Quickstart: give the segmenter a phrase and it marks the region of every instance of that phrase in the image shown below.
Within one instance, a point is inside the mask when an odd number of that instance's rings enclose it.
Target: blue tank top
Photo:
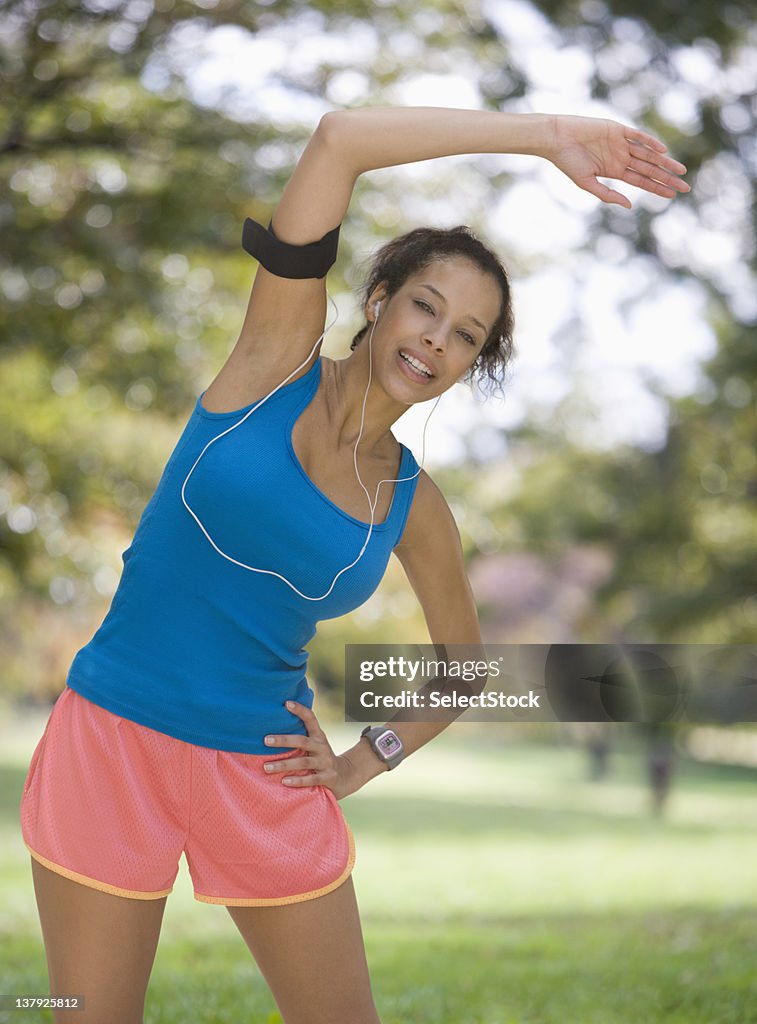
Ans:
[[[393,484],[394,491],[387,519],[375,525],[362,558],[339,577],[325,600],[306,600],[276,576],[249,571],[217,553],[181,499],[182,485],[209,441],[236,422],[257,403],[229,413],[210,413],[201,405],[202,392],[138,524],[132,543],[122,554],[123,571],[107,615],[89,643],[78,651],[68,672],[67,685],[91,701],[120,716],[194,744],[217,749],[255,754],[294,749],[265,747],[262,737],[269,733],[307,734],[303,722],[283,706],[288,698],[312,707],[313,691],[306,680],[307,646],[320,620],[342,616],[367,600],[382,579],[391,553],[401,537],[416,486],[418,464],[403,444],[399,477],[413,479]],[[339,508],[313,483],[296,457],[291,438],[294,422],[316,393],[322,372],[320,356],[306,374],[280,389],[240,425],[209,446],[187,480],[185,498],[219,548],[240,563],[281,573],[305,595],[324,595],[340,569],[358,556],[370,526]]]

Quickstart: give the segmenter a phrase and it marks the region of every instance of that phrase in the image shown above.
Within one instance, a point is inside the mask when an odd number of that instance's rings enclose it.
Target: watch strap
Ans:
[[[361,737],[365,737],[369,742],[377,756],[381,761],[387,765],[388,770],[392,770],[404,759],[405,755],[404,746],[399,736],[391,728],[384,726],[366,726],[361,733]],[[392,735],[399,745],[399,750],[395,753],[388,756],[381,748],[378,743],[379,738],[388,733]]]

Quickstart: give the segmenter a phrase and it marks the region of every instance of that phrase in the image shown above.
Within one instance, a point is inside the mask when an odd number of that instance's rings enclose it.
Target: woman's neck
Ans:
[[[359,346],[345,359],[330,361],[326,397],[330,419],[335,425],[339,446],[353,448],[360,433],[361,419],[363,423],[360,447],[363,451],[381,454],[389,440],[395,444],[390,428],[409,407],[392,399],[377,383],[375,372],[366,399],[369,371],[367,345],[362,353]],[[366,410],[363,415],[363,402]]]

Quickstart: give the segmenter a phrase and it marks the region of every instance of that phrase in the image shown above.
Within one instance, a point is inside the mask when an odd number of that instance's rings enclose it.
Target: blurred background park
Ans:
[[[686,166],[693,191],[670,202],[622,186],[634,209],[604,206],[537,158],[495,155],[451,158],[373,172],[359,179],[328,286],[341,314],[322,351],[340,359],[361,322],[355,297],[369,255],[384,241],[415,226],[468,224],[501,253],[514,281],[517,350],[503,398],[460,387],[444,398],[427,431],[425,464],[456,513],[487,643],[753,643],[757,629],[757,294],[754,191],[757,172],[757,16],[749,0],[714,5],[708,0],[429,0],[408,4],[290,0],[0,0],[0,363],[3,389],[0,405],[0,815],[0,991],[47,991],[44,958],[17,811],[26,766],[74,655],[107,613],[130,538],[197,398],[217,373],[239,334],[255,266],[239,245],[245,215],[266,223],[298,156],[323,112],[345,106],[403,104],[605,116],[648,129]],[[757,907],[757,730],[748,722],[717,728],[679,723],[659,737],[635,724],[589,727],[458,724],[396,772],[342,802],[359,844],[355,875],[379,1008],[386,1022],[757,1022],[755,911]],[[224,910],[193,904],[184,864],[167,911],[146,1020],[277,1019],[274,1006]],[[325,623],[310,649],[317,708],[337,750],[355,741],[342,713],[344,643],[427,643],[424,622],[398,563],[393,562],[378,592],[350,617]],[[401,419],[395,431],[420,456],[424,407]]]

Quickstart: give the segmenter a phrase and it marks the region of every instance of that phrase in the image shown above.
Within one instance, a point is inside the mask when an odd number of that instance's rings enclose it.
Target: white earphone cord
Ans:
[[[368,383],[363,400],[360,429],[353,453],[353,460],[357,479],[366,495],[371,512],[371,519],[367,536],[357,557],[337,573],[327,591],[323,595],[313,596],[305,594],[281,574],[272,570],[249,566],[239,561],[220,549],[186,499],[185,488],[199,461],[211,445],[244,422],[250,414],[258,408],[290,380],[293,375],[306,364],[321,341],[338,320],[338,310],[332,296],[327,292],[328,298],[334,308],[336,315],[317,340],[305,360],[268,394],[260,400],[237,422],[210,440],[205,446],[187,475],[181,489],[181,495],[183,503],[215,550],[222,556],[233,563],[249,571],[272,575],[280,579],[305,600],[318,601],[328,597],[340,576],[358,562],[365,551],[373,529],[379,489],[382,484],[388,482],[398,483],[414,479],[421,471],[425,458],[425,438],[428,421],[435,410],[441,397],[437,398],[424,425],[422,439],[422,458],[418,471],[411,476],[403,478],[380,480],[377,486],[373,503],[359,473],[357,458],[357,451],[364,427],[365,410],[372,377],[372,337],[378,317],[374,320],[369,337],[369,370]]]

